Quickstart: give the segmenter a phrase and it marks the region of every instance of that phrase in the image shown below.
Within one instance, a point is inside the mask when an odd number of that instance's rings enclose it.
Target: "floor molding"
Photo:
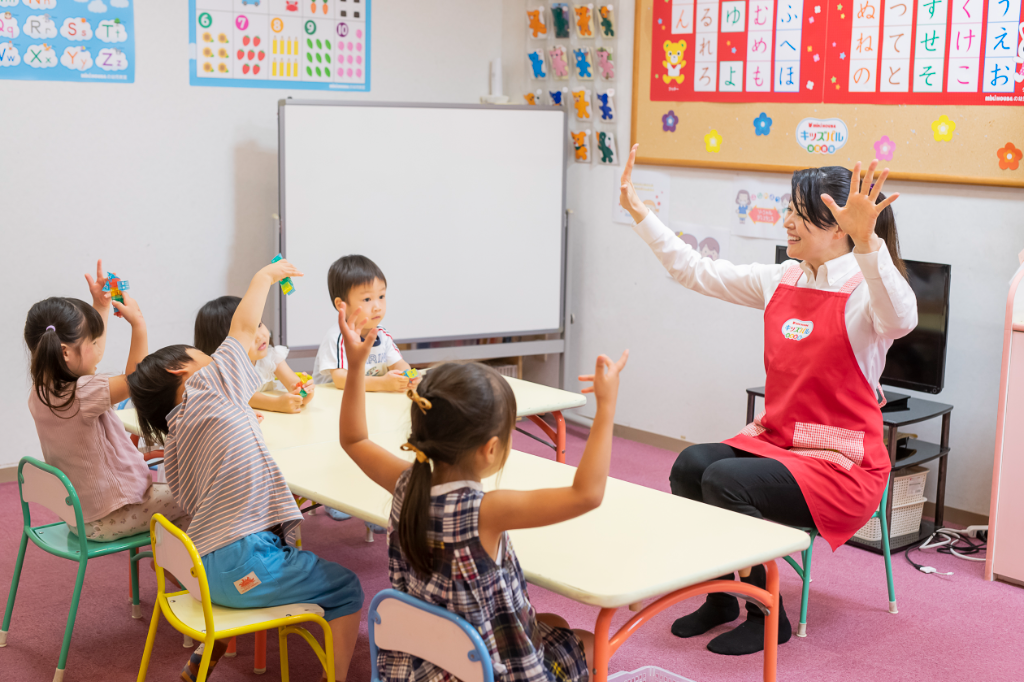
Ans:
[[[18,465],[14,465],[12,466],[0,468],[0,483],[15,482],[17,478]]]

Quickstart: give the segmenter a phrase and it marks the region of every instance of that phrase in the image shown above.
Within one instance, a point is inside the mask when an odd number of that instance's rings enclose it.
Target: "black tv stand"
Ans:
[[[900,412],[909,409],[910,395],[893,392],[885,392],[886,403],[881,409],[882,413]]]

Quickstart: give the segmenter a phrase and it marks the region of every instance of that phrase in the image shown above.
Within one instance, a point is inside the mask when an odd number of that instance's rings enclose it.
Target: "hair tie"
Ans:
[[[50,325],[48,326],[47,326],[45,331],[52,331],[56,332],[55,326],[54,325]]]
[[[428,456],[421,450],[412,444],[408,442],[399,447],[401,450],[416,453],[416,458],[417,462],[424,463],[428,461]]]
[[[407,395],[419,408],[424,415],[433,407],[431,401],[421,396],[415,391],[412,389],[407,390]]]

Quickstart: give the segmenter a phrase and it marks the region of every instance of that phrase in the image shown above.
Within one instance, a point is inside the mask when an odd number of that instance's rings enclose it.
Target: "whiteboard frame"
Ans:
[[[550,334],[560,334],[563,338],[559,340],[560,346],[567,347],[566,339],[568,300],[568,246],[566,202],[567,192],[568,136],[568,115],[564,108],[548,106],[514,105],[457,104],[439,103],[337,101],[287,98],[278,101],[279,239],[279,250],[287,258],[287,230],[285,165],[286,159],[285,120],[287,107],[299,106],[462,109],[484,109],[498,111],[516,110],[531,111],[558,111],[562,113],[561,226],[561,267],[559,301],[559,326],[554,328],[527,330],[511,330],[485,335],[462,335],[426,338],[396,338],[397,343],[413,343],[467,340],[485,338]],[[530,342],[489,344],[496,352],[490,357],[501,357],[532,354],[528,347]],[[279,291],[278,326],[281,343],[288,346],[287,325],[287,297]],[[304,351],[316,351],[317,346],[297,346],[289,350],[299,355],[305,355]],[[424,350],[450,350],[449,356],[456,357],[460,348],[470,349],[474,346],[456,347]],[[408,359],[417,363],[415,358],[407,357],[416,350],[404,352]]]

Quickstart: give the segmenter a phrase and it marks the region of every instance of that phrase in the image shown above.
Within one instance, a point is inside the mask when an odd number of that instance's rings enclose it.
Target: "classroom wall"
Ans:
[[[95,271],[96,258],[129,280],[148,321],[150,349],[192,340],[194,315],[205,300],[228,293],[243,294],[251,275],[277,252],[272,215],[277,209],[277,101],[284,97],[301,98],[472,103],[488,91],[488,62],[500,54],[502,4],[497,0],[447,0],[442,3],[378,0],[373,5],[372,92],[364,93],[189,87],[188,2],[139,2],[135,8],[137,64],[135,84],[57,83],[0,81],[0,224],[4,240],[6,294],[0,306],[4,326],[0,338],[0,356],[9,362],[7,387],[0,398],[0,468],[13,465],[24,455],[39,456],[38,440],[26,404],[29,389],[27,352],[21,337],[26,311],[37,300],[54,295],[89,297],[82,274]],[[123,372],[130,334],[125,322],[113,318],[102,372]],[[365,226],[386,235],[387,210],[380,211],[381,224]],[[382,148],[399,163],[405,150]]]
[[[745,388],[764,384],[762,313],[702,297],[672,282],[641,239],[628,227],[611,221],[621,168],[571,164],[568,174],[568,207],[574,211],[571,219],[573,312],[575,319],[571,341],[572,376],[590,370],[598,352],[614,356],[627,346],[632,354],[620,389],[617,424],[693,442],[718,441],[737,433],[745,418]],[[1018,264],[1016,255],[1024,245],[1024,194],[1021,190],[891,181],[885,189],[902,193],[894,205],[903,253],[909,259],[952,263],[951,316],[945,390],[933,399],[953,404],[946,505],[981,514],[988,514],[1005,303],[1008,283]],[[671,176],[671,219],[709,225],[727,225],[724,208],[732,207],[734,178],[789,183],[786,176],[709,170],[657,167]],[[504,41],[505,91],[516,98],[536,87],[526,81],[526,0],[504,0]],[[619,153],[628,153],[632,83],[633,1],[615,2],[618,15],[617,97]],[[742,262],[774,262],[774,242],[733,237],[728,244],[734,260]],[[906,429],[936,443],[939,438],[939,420]],[[933,502],[935,474],[931,474],[928,496]],[[593,416],[592,405],[580,411]]]

